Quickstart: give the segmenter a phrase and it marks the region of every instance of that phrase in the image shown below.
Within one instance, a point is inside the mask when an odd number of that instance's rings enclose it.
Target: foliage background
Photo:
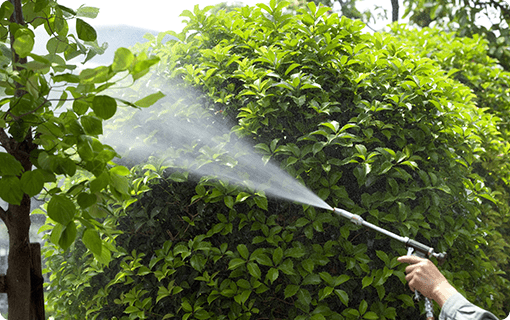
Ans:
[[[167,156],[205,154],[200,143],[168,150],[173,136],[158,135],[159,125],[175,113],[192,118],[200,104],[206,109],[199,114],[213,123],[235,122],[227,141],[245,140],[255,145],[261,158],[274,160],[328,203],[361,215],[369,222],[429,244],[439,251],[448,251],[449,257],[441,269],[446,276],[469,300],[501,316],[509,312],[503,304],[508,293],[508,278],[501,273],[509,268],[506,250],[508,155],[507,135],[508,75],[486,56],[487,42],[481,38],[465,39],[430,28],[419,32],[395,24],[391,34],[362,34],[363,23],[333,14],[312,4],[295,16],[284,12],[285,2],[207,15],[209,8],[183,13],[190,21],[178,40],[162,44],[163,34],[138,49],[162,60],[146,86],[176,91],[142,117],[127,113],[112,125],[121,137],[136,128],[137,135]],[[115,257],[107,267],[98,263],[78,241],[60,258],[49,254],[60,250],[50,244],[47,249],[52,280],[49,300],[56,318],[84,316],[97,319],[172,318],[197,319],[256,318],[287,319],[378,319],[417,318],[421,315],[404,283],[403,265],[398,265],[395,258],[407,252],[400,244],[344,221],[327,211],[268,198],[263,193],[205,177],[198,181],[189,173],[194,166],[209,165],[212,160],[202,156],[185,168],[153,159],[141,165],[134,145],[123,162],[132,169],[131,193],[137,200],[111,201],[104,222],[105,230],[118,226],[122,231],[109,246]],[[219,148],[212,156],[218,166],[228,162],[228,157]],[[183,90],[191,85],[195,91]]]

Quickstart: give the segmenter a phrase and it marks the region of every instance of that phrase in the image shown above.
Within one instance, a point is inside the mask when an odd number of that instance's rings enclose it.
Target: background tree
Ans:
[[[446,29],[457,32],[460,37],[471,37],[476,34],[483,36],[489,41],[489,46],[488,50],[489,56],[496,58],[506,70],[510,70],[510,52],[509,48],[510,40],[509,21],[510,23],[510,4],[504,0],[493,0],[487,1],[475,0],[451,1],[445,0],[439,1],[417,0],[405,0],[406,7],[404,16],[409,16],[410,21],[421,27],[429,26],[432,22]]]
[[[510,70],[510,52],[509,48],[510,40],[509,22],[510,18],[510,4],[504,0],[463,0],[459,2],[452,0],[431,1],[427,0],[405,0],[403,18],[409,17],[410,23],[422,28],[434,24],[447,30],[457,32],[460,37],[471,37],[476,34],[483,36],[489,41],[488,54],[492,57],[498,59],[500,63],[506,70]],[[308,1],[332,7],[335,4],[339,4],[341,14],[350,18],[361,19],[365,22],[369,22],[373,19],[377,20],[378,16],[374,14],[375,10],[359,13],[356,0],[343,1],[339,0],[296,0],[292,5],[296,8],[305,6]],[[391,7],[391,22],[399,22],[401,9],[398,0],[386,0],[386,5]]]
[[[505,109],[486,109],[484,104],[505,102],[508,73],[496,68],[498,62],[485,56],[486,43],[482,38],[460,39],[436,29],[425,29],[420,33],[396,25],[391,33],[362,34],[363,24],[310,4],[296,15],[287,14],[286,3],[273,1],[269,4],[209,15],[210,7],[182,13],[190,20],[178,39],[163,45],[164,33],[136,49],[159,56],[161,62],[147,81],[151,90],[166,90],[166,98],[144,113],[126,113],[112,122],[114,132],[125,139],[132,132],[138,139],[128,138],[124,165],[131,167],[132,192],[139,200],[132,203],[111,203],[115,214],[105,218],[104,225],[118,225],[123,232],[116,237],[118,251],[108,268],[91,260],[91,252],[77,241],[70,255],[52,254],[48,264],[53,271],[50,298],[57,318],[87,316],[94,319],[183,318],[188,319],[263,318],[286,319],[415,319],[421,316],[404,281],[404,265],[397,266],[396,257],[406,252],[401,244],[358,227],[333,215],[328,211],[272,198],[259,190],[215,179],[214,174],[196,178],[193,174],[197,167],[223,168],[242,173],[245,165],[223,148],[227,143],[250,142],[262,160],[272,160],[328,203],[362,215],[366,220],[395,232],[428,243],[440,251],[448,251],[449,257],[442,269],[450,281],[472,301],[501,315],[507,314],[508,279],[501,272],[509,267],[501,220],[508,220],[508,191],[503,183],[508,176],[508,147],[500,121]],[[230,133],[219,135],[216,146],[204,145],[205,136],[183,145],[168,123],[176,117],[190,124],[205,122],[208,130],[229,122]],[[484,87],[496,74],[500,79],[491,90],[474,95],[470,86]],[[61,250],[50,243],[47,249],[51,254]],[[167,161],[148,159],[149,155],[166,157]],[[190,154],[187,165],[176,160]],[[490,180],[506,171],[499,181]]]
[[[0,197],[9,204],[6,210],[0,208],[0,217],[7,227],[9,234],[9,247],[8,268],[6,281],[9,309],[9,319],[20,320],[29,320],[31,284],[29,237],[30,216],[30,198],[44,191],[48,199],[47,214],[56,225],[52,230],[52,240],[66,250],[76,237],[76,226],[82,223],[87,226],[82,241],[103,263],[109,260],[108,248],[104,248],[100,236],[101,226],[97,221],[97,208],[112,194],[119,199],[128,196],[125,188],[126,180],[123,173],[125,168],[109,164],[116,154],[112,148],[99,142],[96,137],[102,133],[102,122],[114,115],[117,109],[117,100],[101,93],[115,84],[114,75],[131,76],[134,81],[147,72],[150,66],[156,63],[158,59],[147,59],[144,55],[136,57],[127,49],[118,50],[112,66],[83,70],[77,75],[75,65],[68,64],[68,60],[83,55],[86,62],[100,50],[95,30],[81,18],[94,18],[98,12],[97,8],[81,7],[76,11],[60,5],[54,0],[36,1],[14,0],[3,2],[0,7],[0,41],[2,68],[0,86],[3,92],[0,113],[0,144],[3,150],[0,154]],[[57,183],[62,176],[73,177],[78,171],[89,174],[71,192],[62,192]],[[36,28],[45,29],[49,37],[46,47],[49,53],[42,55],[33,53]],[[77,35],[69,34],[68,19],[75,19]]]
[[[364,21],[368,21],[371,17],[371,13],[368,11],[364,12],[360,12],[356,6],[357,0],[310,0],[312,1],[304,0],[294,0],[290,2],[289,9],[296,10],[300,8],[306,7],[308,2],[312,2],[319,6],[333,7],[336,3],[340,6],[340,10],[341,14],[349,18],[354,19],[359,19]]]

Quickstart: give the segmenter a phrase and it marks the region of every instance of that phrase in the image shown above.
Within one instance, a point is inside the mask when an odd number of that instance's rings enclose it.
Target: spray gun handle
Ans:
[[[435,253],[433,248],[425,245],[419,242],[412,239],[407,239],[406,244],[407,248],[413,248],[414,250],[414,255],[424,258],[436,257],[438,261],[438,265],[442,265],[445,261],[447,256],[447,252],[439,253]]]

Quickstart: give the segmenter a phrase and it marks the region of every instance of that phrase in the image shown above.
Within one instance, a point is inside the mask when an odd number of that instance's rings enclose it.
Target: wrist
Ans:
[[[432,295],[432,299],[438,303],[441,308],[451,296],[457,293],[457,291],[453,286],[448,283],[448,281],[444,281],[438,285],[434,291]]]

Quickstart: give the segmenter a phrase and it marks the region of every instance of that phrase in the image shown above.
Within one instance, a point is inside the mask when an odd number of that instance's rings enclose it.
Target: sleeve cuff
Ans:
[[[463,306],[470,303],[463,295],[458,292],[456,293],[450,297],[448,299],[443,305],[441,313],[445,313],[447,315],[452,315],[459,309]]]

